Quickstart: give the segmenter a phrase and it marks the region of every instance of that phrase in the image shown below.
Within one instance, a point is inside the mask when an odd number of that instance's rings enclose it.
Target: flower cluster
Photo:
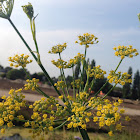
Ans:
[[[74,87],[78,89],[81,87],[79,86],[84,84],[84,82],[79,79],[77,79],[73,82],[71,82],[72,87],[74,88]]]
[[[4,126],[6,127],[1,129],[1,133],[4,133],[5,132],[5,128],[9,127],[7,128],[9,128],[13,126],[14,126],[14,125],[13,121],[18,118],[20,118],[21,120],[21,116],[24,117],[21,114],[20,116],[16,116],[18,115],[16,113],[22,108],[20,107],[25,107],[25,104],[26,102],[22,100],[26,97],[22,94],[21,93],[22,89],[18,89],[18,90],[11,89],[9,92],[9,95],[11,96],[5,97],[7,96],[3,96],[2,99],[4,99],[0,104],[0,126],[6,125]]]
[[[36,101],[31,105],[28,107],[33,109],[33,114],[31,116],[31,121],[29,121],[25,122],[24,127],[31,127],[32,129],[33,136],[31,137],[36,138],[34,137],[39,136],[43,133],[41,132],[46,133],[48,133],[48,131],[53,131],[53,126],[55,117],[54,114],[53,108],[58,102],[54,97],[50,96],[50,98],[41,98],[41,100],[37,101]],[[49,113],[51,115],[46,115]]]
[[[65,68],[66,68],[66,66],[67,62],[61,59],[56,60],[58,61],[53,60],[51,61],[54,65],[60,69]]]
[[[125,85],[125,83],[131,83],[132,81],[131,77],[130,79],[131,75],[129,74],[126,73],[128,72],[122,73],[121,72],[115,73],[116,72],[112,70],[112,72],[111,70],[107,78],[109,81],[109,83],[113,83],[118,84],[118,83],[122,85]]]
[[[32,62],[32,60],[28,60],[29,56],[30,55],[26,55],[22,54],[20,55],[16,55],[13,57],[9,57],[9,61],[13,62],[9,65],[12,66],[13,66],[17,67],[22,66],[23,68],[27,66],[26,65]],[[15,65],[14,66],[14,64],[15,64]]]
[[[66,86],[65,82],[61,80],[62,81],[56,81],[58,82],[53,85],[56,86],[58,90],[60,89],[64,89]]]
[[[63,118],[67,119],[69,115],[69,113],[68,109],[69,109],[68,105],[69,105],[68,101],[64,103],[65,106],[64,107],[58,104],[56,104],[57,110],[56,108],[55,116],[58,117],[60,118],[58,119],[65,119]],[[60,97],[60,96],[59,95],[59,97]],[[61,98],[62,98],[62,97],[61,96]]]
[[[78,53],[77,56],[75,56],[72,60],[71,58],[66,66],[66,68],[70,68],[74,67],[77,63],[82,61],[85,60],[84,54],[82,54]]]
[[[31,89],[31,90],[35,91],[34,90],[38,87],[40,86],[37,84],[39,81],[39,79],[34,78],[31,80],[28,79],[25,81],[29,83],[24,85],[26,87],[23,89],[27,90]]]
[[[118,56],[122,58],[120,59],[124,59],[126,56],[132,58],[133,56],[137,56],[139,53],[138,54],[137,49],[133,49],[133,48],[130,44],[129,47],[125,46],[120,46],[112,48],[117,52],[115,52],[115,56]]]
[[[118,111],[118,107],[123,101],[119,99],[119,100],[112,103],[107,99],[103,99],[105,100],[101,103],[103,104],[98,104],[97,109],[96,115],[95,113],[94,116],[93,121],[97,123],[98,122],[100,128],[104,126],[109,126],[107,127],[113,128],[114,125],[115,127],[115,129],[121,131],[122,127],[123,127],[119,121],[121,117],[120,113],[121,114],[122,114],[126,111],[124,109],[120,109],[120,111]],[[108,134],[111,136],[113,136],[113,132],[111,130]],[[127,116],[128,120],[127,118],[128,121],[131,119]]]
[[[86,48],[90,47],[89,46],[89,44],[95,44],[99,42],[97,39],[99,39],[92,34],[86,33],[84,34],[82,35],[84,36],[78,36],[80,42],[76,41],[75,42],[75,43],[79,43],[81,45],[86,45]]]
[[[71,98],[74,99],[71,101],[73,101],[71,106],[72,110],[72,114],[73,113],[70,117],[69,116],[67,120],[69,123],[68,122],[67,127],[68,129],[73,127],[75,128],[79,126],[83,129],[86,129],[86,123],[90,121],[90,117],[92,116],[92,113],[88,111],[86,111],[86,104],[83,103],[87,102],[87,97],[90,95],[85,92],[81,92],[78,94],[76,94],[76,99]]]
[[[101,66],[100,65],[98,66],[91,68],[93,69],[89,68],[88,67],[88,71],[89,77],[94,77],[96,79],[100,79],[104,78],[104,76],[106,73],[106,71],[104,71],[100,68]]]
[[[52,47],[51,51],[47,52],[49,53],[54,54],[60,53],[64,50],[66,49],[67,45],[65,42],[64,44],[60,45],[62,44],[59,44],[55,46]]]

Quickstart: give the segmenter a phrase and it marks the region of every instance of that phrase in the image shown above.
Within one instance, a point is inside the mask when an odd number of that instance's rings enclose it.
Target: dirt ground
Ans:
[[[135,133],[139,135],[140,135],[140,103],[139,101],[125,100],[124,99],[124,104],[123,102],[122,106],[127,109],[127,115],[128,113],[131,117],[131,121],[126,123],[125,121],[125,124],[123,120],[122,124],[126,127],[124,128],[129,132]],[[2,96],[1,92],[3,91],[7,91],[11,89],[12,88],[16,89],[24,87],[25,82],[20,80],[11,81],[6,79],[0,79],[0,90],[1,90],[0,94],[1,94],[0,96]],[[46,85],[46,86],[40,84],[41,89],[47,94],[47,95],[57,97],[57,94],[54,89]],[[25,94],[29,95],[31,94],[33,98],[33,95],[37,95],[35,96],[41,97],[38,95],[40,94],[35,91],[33,91],[35,92],[31,91],[28,90],[24,92]],[[89,125],[89,129],[91,127],[95,128],[93,127],[97,128],[97,126],[93,126],[93,125],[91,122]],[[114,100],[114,98],[108,97],[109,99]]]

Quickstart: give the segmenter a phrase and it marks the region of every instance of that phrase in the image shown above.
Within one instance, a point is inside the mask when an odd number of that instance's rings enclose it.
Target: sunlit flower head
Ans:
[[[90,44],[97,44],[99,42],[97,36],[96,38],[93,34],[85,33],[84,32],[83,36],[78,36],[79,40],[80,41],[75,41],[75,43],[79,43],[81,45],[85,45],[86,47],[87,48],[88,48]]]
[[[26,55],[22,54],[20,55],[16,55],[13,57],[9,57],[9,61],[13,63],[10,64],[10,66],[14,66],[17,67],[22,66],[23,68],[27,66],[26,65],[32,62],[32,60],[28,60],[29,56],[30,55]]]
[[[59,44],[55,46],[52,47],[51,51],[47,52],[49,53],[54,54],[60,53],[66,49],[67,45],[66,43],[62,44]]]
[[[138,54],[137,49],[135,49],[130,45],[128,46],[120,46],[112,48],[115,50],[115,56],[121,57],[121,59],[124,59],[126,57],[133,58],[133,56],[137,56],[139,53]]]

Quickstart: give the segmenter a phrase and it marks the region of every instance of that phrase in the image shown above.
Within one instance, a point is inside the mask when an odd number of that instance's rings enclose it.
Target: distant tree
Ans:
[[[4,68],[6,72],[6,73],[12,69],[11,67],[6,67]]]
[[[22,69],[19,69],[24,76],[25,74],[24,79],[24,80],[29,79],[30,75],[31,76],[29,71],[25,68],[24,69],[20,68]]]
[[[130,98],[131,94],[131,83],[126,83],[123,87],[123,98]],[[129,75],[130,73],[131,77],[128,79],[132,79],[132,72],[132,67],[129,67],[128,72]]]
[[[92,88],[91,89],[95,92],[96,92],[105,84],[107,79],[105,78],[103,79],[96,79],[94,84]],[[102,91],[105,93],[107,93],[112,87],[112,85],[108,82],[105,87],[104,87]]]
[[[134,79],[132,89],[132,93],[131,98],[134,99],[140,99],[139,89],[140,81],[140,76],[139,71],[138,69],[134,76]]]
[[[0,64],[0,69],[4,69],[5,68],[1,65]]]
[[[19,79],[24,79],[26,75],[26,73],[22,70],[15,69],[11,69],[11,70],[7,72],[6,76],[7,78],[12,80]]]
[[[94,67],[95,67],[96,63],[94,59],[92,60],[90,65],[91,69]],[[89,82],[91,82],[93,78],[94,77],[90,77],[89,80]]]
[[[90,67],[91,65],[91,69],[92,68],[96,66],[96,63],[94,59],[91,61]]]
[[[71,87],[71,82],[73,81],[73,77],[68,75],[66,79],[66,80],[68,87],[72,88]]]
[[[80,71],[81,63],[82,62],[78,62],[75,68],[75,79],[78,79]]]
[[[42,83],[48,82],[48,81],[43,72],[37,72],[39,73],[35,73],[30,76],[33,78],[39,79],[39,81],[44,82]]]

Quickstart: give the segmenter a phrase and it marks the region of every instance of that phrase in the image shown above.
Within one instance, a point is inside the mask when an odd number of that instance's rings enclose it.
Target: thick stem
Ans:
[[[25,45],[32,55],[36,61],[37,63],[38,61],[38,60],[34,53],[33,52],[30,48],[29,46],[24,39],[18,30],[13,23],[9,17],[8,20],[15,30]],[[61,94],[54,85],[54,84],[53,80],[52,80],[47,72],[41,63],[39,65],[42,70],[47,78],[48,80],[54,88],[55,90],[58,94],[60,97]]]
[[[82,129],[80,128],[82,127],[78,127],[81,135],[83,139],[84,140],[90,140],[89,136],[88,135],[86,130]]]

